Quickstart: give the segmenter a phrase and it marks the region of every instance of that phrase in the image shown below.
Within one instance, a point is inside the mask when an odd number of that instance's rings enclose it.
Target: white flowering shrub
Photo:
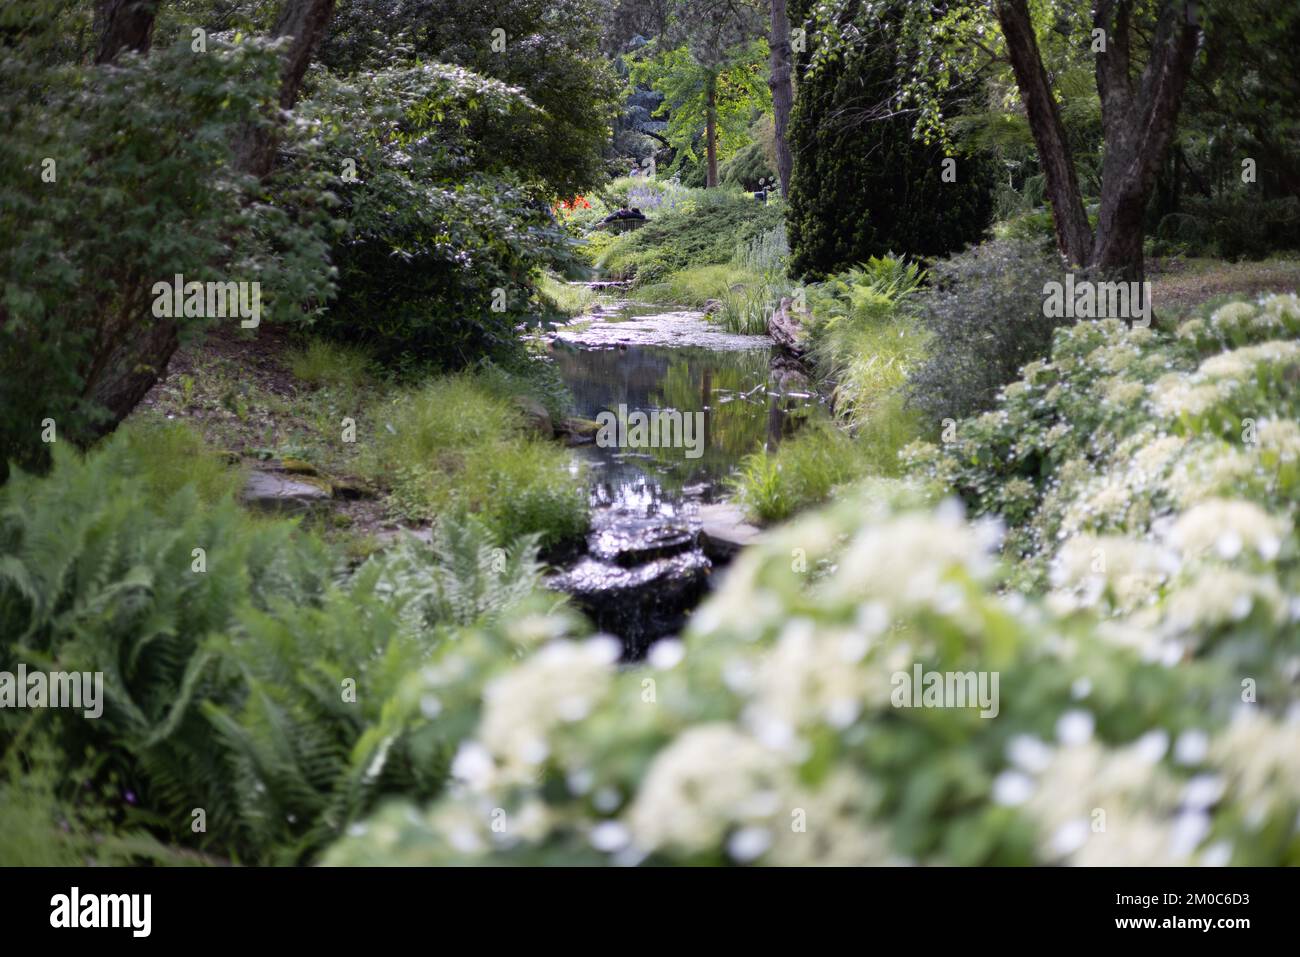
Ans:
[[[1289,521],[1300,481],[1300,389],[1300,299],[1278,295],[1256,304],[1235,301],[1181,325],[1175,335],[1126,326],[1116,321],[1084,322],[1058,331],[1051,359],[1025,366],[1022,379],[1006,387],[997,409],[960,425],[955,440],[941,448],[921,443],[904,450],[918,474],[959,495],[976,514],[998,514],[1009,522],[1012,553],[1043,578],[1060,544],[1074,536],[1115,534],[1143,539],[1161,535],[1161,520],[1206,500],[1223,496],[1251,501]]]
[[[990,414],[963,422],[949,448],[910,450],[920,481],[870,483],[827,509],[776,530],[741,556],[679,642],[659,643],[644,666],[620,667],[609,638],[582,638],[574,625],[546,616],[495,625],[517,654],[486,654],[476,633],[448,644],[437,664],[408,679],[407,700],[459,701],[460,736],[447,795],[430,807],[394,803],[358,825],[325,856],[326,863],[821,864],[1300,864],[1300,599],[1295,519],[1300,305],[1294,296],[1224,307],[1173,335],[1092,322],[1059,332],[1051,361],[1031,365]],[[918,707],[899,697],[898,677],[921,671],[996,676],[993,707]]]

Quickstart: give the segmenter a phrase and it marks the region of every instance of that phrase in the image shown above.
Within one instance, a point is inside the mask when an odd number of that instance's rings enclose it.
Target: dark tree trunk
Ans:
[[[1021,96],[1024,101],[1030,126],[1046,181],[1047,196],[1052,208],[1058,250],[1073,265],[1083,266],[1088,262],[1092,245],[1092,236],[1060,114],[1040,56],[1026,0],[998,0],[997,12]]]
[[[1162,0],[1151,55],[1135,90],[1133,82],[1130,43],[1133,0],[1095,0],[1094,26],[1105,31],[1106,51],[1097,53],[1096,80],[1100,97],[1105,143],[1100,210],[1095,238],[1088,223],[1061,120],[1041,60],[1025,0],[997,0],[997,11],[1046,179],[1060,252],[1070,263],[1101,275],[1138,279],[1142,277],[1143,214],[1174,134],[1178,112],[1201,34],[1194,0]]]
[[[99,38],[95,62],[99,64],[111,63],[124,48],[146,54],[150,47],[158,4],[157,0],[97,0],[95,12],[96,26]]]
[[[1160,11],[1152,52],[1136,93],[1132,87],[1128,21],[1133,0],[1097,0],[1094,24],[1109,36],[1108,51],[1097,57],[1097,83],[1101,97],[1105,148],[1101,201],[1096,238],[1089,266],[1101,275],[1140,279],[1143,274],[1143,215],[1159,170],[1174,136],[1178,114],[1200,37],[1193,0],[1166,0]]]
[[[286,0],[272,33],[275,38],[292,37],[284,55],[278,104],[282,110],[291,109],[296,102],[302,82],[315,50],[325,35],[333,12],[334,0]],[[269,174],[274,164],[276,137],[274,127],[247,128],[236,148],[238,168],[261,178]]]
[[[109,325],[106,335],[100,336],[90,357],[82,394],[107,411],[107,416],[92,425],[87,434],[73,437],[78,441],[89,442],[113,430],[133,409],[165,371],[178,343],[178,326],[174,319],[150,317],[139,331],[131,334],[120,331],[138,328],[131,318],[147,309],[143,295],[144,283],[142,279],[126,291],[126,300],[120,305],[122,322]],[[95,8],[95,29],[99,37],[95,60],[96,64],[111,64],[124,49],[144,54],[149,52],[158,4],[156,0],[97,0]]]
[[[718,186],[717,138],[717,107],[716,100],[717,80],[715,75],[709,74],[706,85],[706,151],[707,167],[706,188],[714,188]]]
[[[86,384],[85,393],[91,400],[108,411],[109,417],[93,426],[88,439],[95,439],[113,430],[136,407],[157,381],[164,377],[171,358],[179,344],[177,320],[168,318],[152,318],[150,324],[133,333],[124,341],[105,345],[106,354],[95,357],[103,372],[93,372]]]
[[[792,159],[787,132],[793,101],[791,70],[792,51],[790,41],[790,29],[785,0],[771,0],[770,68],[769,85],[772,95],[777,169],[782,196],[787,198],[792,168]]]

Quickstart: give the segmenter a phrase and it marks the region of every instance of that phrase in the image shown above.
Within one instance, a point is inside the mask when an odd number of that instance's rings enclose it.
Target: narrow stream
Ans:
[[[600,628],[622,638],[629,658],[639,658],[654,640],[677,632],[711,585],[716,566],[728,557],[701,537],[701,526],[724,527],[741,521],[738,511],[723,504],[728,496],[727,480],[748,453],[777,445],[818,402],[801,376],[782,364],[769,337],[730,335],[709,324],[699,311],[667,311],[622,300],[605,301],[549,337],[549,350],[574,399],[574,415],[595,421],[602,412],[649,413],[673,410],[696,418],[701,433],[690,448],[603,447],[597,442],[578,448],[588,467],[593,520],[587,551],[552,584],[570,593]]]

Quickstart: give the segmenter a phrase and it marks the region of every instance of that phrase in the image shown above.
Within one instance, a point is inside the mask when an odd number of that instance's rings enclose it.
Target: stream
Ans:
[[[587,467],[592,520],[586,552],[553,579],[551,585],[569,593],[600,629],[621,638],[629,659],[640,658],[656,639],[676,634],[713,583],[716,570],[757,532],[728,501],[727,480],[748,453],[777,445],[818,402],[802,373],[780,356],[769,337],[729,334],[708,323],[703,313],[603,298],[584,314],[546,336],[549,351],[574,399],[574,416],[595,421],[604,411],[618,414],[678,412],[699,428],[678,433],[690,441],[667,447],[637,447],[634,439],[609,447],[597,440],[576,449]]]

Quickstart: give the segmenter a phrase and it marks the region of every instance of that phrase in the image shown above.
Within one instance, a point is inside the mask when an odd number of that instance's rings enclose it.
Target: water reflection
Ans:
[[[631,346],[588,350],[559,340],[551,347],[555,361],[574,398],[576,415],[594,420],[604,410],[615,411],[623,404],[629,412],[676,409],[685,415],[702,411],[704,428],[703,451],[699,458],[688,458],[684,448],[581,448],[592,468],[591,502],[594,507],[610,507],[640,515],[675,516],[691,512],[691,502],[710,502],[726,496],[721,484],[748,452],[775,446],[814,406],[809,398],[779,394],[769,373],[770,348],[723,352],[693,347]]]

